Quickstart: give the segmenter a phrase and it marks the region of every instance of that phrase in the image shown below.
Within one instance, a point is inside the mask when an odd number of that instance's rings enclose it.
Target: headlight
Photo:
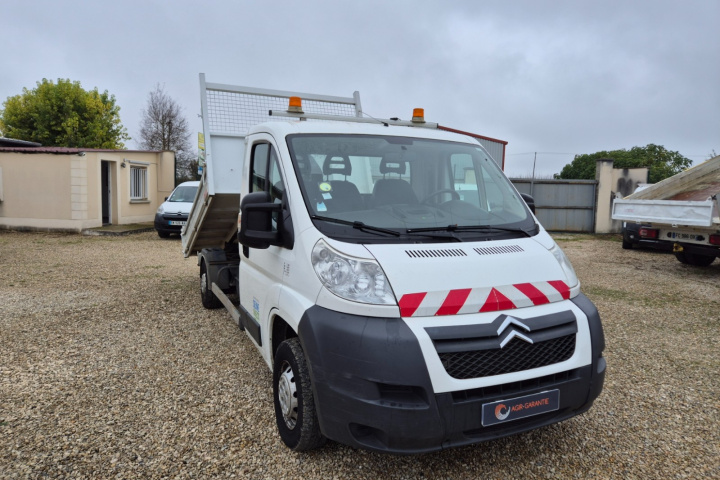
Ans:
[[[162,203],[158,208],[156,213],[159,214],[163,214],[164,212],[164,206]]]
[[[319,240],[314,247],[312,253],[312,264],[317,275],[325,287],[339,297],[356,302],[372,304],[396,304],[395,298],[382,269],[377,262],[373,260],[353,258],[340,253],[333,249],[323,240]]]
[[[571,288],[576,287],[579,283],[578,278],[569,260],[559,246],[556,243],[549,251],[554,255],[567,277],[568,286]]]

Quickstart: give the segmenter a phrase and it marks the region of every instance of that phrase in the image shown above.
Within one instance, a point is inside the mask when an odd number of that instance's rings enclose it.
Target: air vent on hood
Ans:
[[[422,250],[406,250],[407,256],[414,258],[431,258],[454,257],[463,257],[468,255],[461,249],[424,249]]]
[[[473,248],[477,253],[481,255],[492,255],[503,254],[524,252],[523,248],[518,245],[507,245],[503,246],[491,247],[487,247]]]

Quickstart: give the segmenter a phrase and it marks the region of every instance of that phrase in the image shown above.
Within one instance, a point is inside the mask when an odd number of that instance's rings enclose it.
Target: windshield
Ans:
[[[537,233],[535,223],[522,199],[495,163],[479,145],[406,137],[355,135],[312,134],[288,136],[288,144],[307,207],[317,227],[328,236],[344,237],[355,235],[391,237],[376,229],[390,230],[402,234],[406,242],[409,235],[467,240],[473,236],[508,235],[510,231],[530,235]]]
[[[198,186],[180,186],[175,189],[167,200],[169,202],[178,202],[193,203],[197,190]]]

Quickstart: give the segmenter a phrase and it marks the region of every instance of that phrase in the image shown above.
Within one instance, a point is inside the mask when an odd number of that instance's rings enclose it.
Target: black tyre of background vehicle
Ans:
[[[622,244],[622,248],[625,249],[632,249],[633,245],[633,243],[626,232],[623,233]]]
[[[223,305],[212,291],[207,272],[207,268],[204,259],[201,263],[200,274],[200,289],[202,305],[207,309],[215,309],[219,308]]]
[[[323,445],[326,441],[320,430],[312,390],[308,368],[299,339],[295,337],[283,341],[278,348],[275,356],[273,378],[273,391],[276,420],[279,433],[284,443],[291,449],[295,451],[305,451],[314,449]]]
[[[695,254],[683,251],[675,252],[676,259],[684,264],[695,266],[699,266],[703,267],[708,266],[715,260],[715,256],[711,256]]]
[[[162,238],[169,238],[170,236],[170,234],[169,233],[164,231],[158,230],[157,232],[159,237]]]

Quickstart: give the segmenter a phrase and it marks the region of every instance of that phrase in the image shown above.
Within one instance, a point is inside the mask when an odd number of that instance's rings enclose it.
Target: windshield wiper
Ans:
[[[351,226],[356,229],[369,231],[383,233],[395,236],[400,236],[399,232],[393,230],[367,225],[362,222],[358,221],[351,221],[339,219],[331,217],[322,216],[316,215],[311,215],[310,218],[314,220],[318,220],[345,225]]]
[[[443,227],[431,227],[407,229],[407,233],[437,232],[444,231],[450,232],[463,231],[482,231],[487,232],[496,231],[500,232],[521,233],[526,236],[531,237],[532,235],[526,230],[518,228],[502,227],[487,225],[475,225],[459,226],[455,224],[451,224]]]
[[[439,239],[447,239],[459,242],[463,242],[463,240],[455,235],[452,230],[447,231],[447,227],[443,227],[437,228],[432,227],[430,228],[415,228],[407,229],[406,233],[410,235],[415,234],[419,234],[427,237]],[[449,232],[445,234],[432,233],[433,232]]]

